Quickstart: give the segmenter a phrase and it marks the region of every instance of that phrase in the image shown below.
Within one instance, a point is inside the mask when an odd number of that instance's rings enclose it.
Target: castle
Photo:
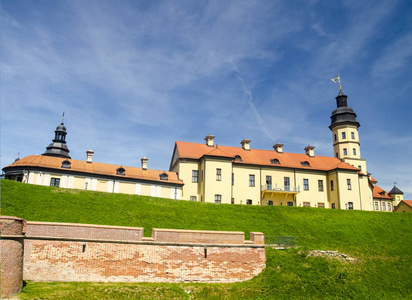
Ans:
[[[358,129],[360,125],[352,108],[348,106],[347,99],[341,88],[336,98],[337,109],[332,112],[330,128],[332,133],[335,158],[315,155],[314,146],[308,145],[303,154],[283,152],[283,143],[276,143],[271,150],[251,149],[251,140],[245,139],[241,141],[241,147],[214,145],[214,135],[207,135],[204,144],[176,141],[168,173],[147,168],[147,157],[141,159],[141,167],[122,166],[93,162],[93,151],[88,149],[86,161],[71,159],[66,142],[67,131],[63,121],[55,130],[55,138],[42,155],[31,155],[18,160],[3,169],[6,178],[32,184],[55,186],[65,188],[83,189],[114,193],[136,194],[175,199],[216,203],[255,205],[278,205],[312,207],[338,209],[380,211],[392,211],[403,199],[403,193],[396,186],[388,193],[378,186],[376,181],[367,170],[366,160],[361,157]]]

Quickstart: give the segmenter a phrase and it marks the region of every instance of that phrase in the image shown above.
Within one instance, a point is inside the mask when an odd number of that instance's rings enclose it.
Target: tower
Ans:
[[[358,130],[360,125],[356,118],[357,116],[351,107],[348,107],[347,100],[347,96],[343,92],[341,88],[338,95],[336,98],[337,109],[332,112],[331,119],[331,124],[329,127],[332,132],[333,139],[334,153],[335,156],[343,161],[361,169],[361,173],[367,174],[366,161],[360,157],[360,146]]]
[[[70,159],[69,152],[70,152],[66,144],[66,134],[67,136],[66,128],[64,125],[64,119],[63,117],[61,124],[56,128],[55,133],[55,138],[54,138],[52,143],[49,144],[46,148],[47,150],[42,155],[57,157],[66,158]]]
[[[395,184],[394,186],[388,194],[390,194],[388,195],[394,199],[393,207],[397,206],[403,200],[403,192],[398,188],[397,188]]]

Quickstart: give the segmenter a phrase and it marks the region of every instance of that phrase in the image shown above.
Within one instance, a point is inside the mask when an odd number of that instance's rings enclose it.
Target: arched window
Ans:
[[[270,159],[271,164],[280,164],[280,161],[276,158],[272,159]]]
[[[125,172],[126,170],[122,167],[120,167],[116,169],[116,175],[118,175],[125,176]]]
[[[235,159],[233,160],[238,161],[243,161],[240,155],[235,155]]]
[[[66,159],[67,160],[62,161],[61,169],[62,168],[71,169],[71,163],[70,161]]]
[[[310,167],[310,163],[307,161],[303,161],[299,163],[301,163],[301,166],[306,167]]]
[[[168,174],[164,172],[165,173],[161,173],[160,176],[159,174],[160,180],[164,180],[167,181],[168,179]]]

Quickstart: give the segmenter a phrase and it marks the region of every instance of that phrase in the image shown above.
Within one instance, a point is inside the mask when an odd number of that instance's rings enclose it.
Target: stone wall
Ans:
[[[266,266],[266,261],[264,245],[264,237],[262,233],[254,232],[250,234],[251,240],[245,240],[243,232],[206,231],[159,229],[152,229],[152,237],[143,237],[143,228],[61,223],[27,222],[24,240],[24,279],[37,281],[151,282],[236,282],[250,279],[259,274]],[[23,251],[21,239],[20,251]]]

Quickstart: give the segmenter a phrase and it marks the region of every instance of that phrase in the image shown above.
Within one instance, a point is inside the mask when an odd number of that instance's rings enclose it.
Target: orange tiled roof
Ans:
[[[378,186],[375,185],[373,191],[373,198],[377,198],[384,199],[393,200],[388,194],[387,192]],[[383,192],[384,192],[384,195],[380,194]]]
[[[376,184],[378,181],[371,176],[372,177],[370,177],[372,182]]]
[[[404,203],[412,208],[412,200],[403,200],[400,202],[404,202]]]
[[[176,147],[180,158],[184,158],[199,159],[203,156],[210,156],[230,157],[234,158],[237,154],[241,157],[242,161],[234,161],[234,163],[241,164],[248,164],[266,166],[272,166],[270,159],[278,159],[280,163],[277,167],[285,167],[305,169],[311,169],[327,171],[339,168],[340,169],[359,171],[359,169],[336,158],[332,157],[318,156],[310,157],[306,154],[286,153],[287,152],[279,153],[273,150],[261,150],[257,149],[245,150],[240,147],[220,146],[222,145],[210,147],[204,144],[176,141]],[[305,167],[300,164],[305,161],[309,162],[310,167]]]
[[[175,172],[166,172],[150,169],[144,170],[140,168],[126,166],[122,166],[125,170],[125,176],[116,175],[116,171],[121,165],[115,165],[95,162],[89,163],[85,161],[70,159],[71,167],[70,169],[61,168],[63,162],[65,158],[52,157],[43,155],[33,155],[31,156],[27,156],[2,169],[4,170],[15,167],[40,167],[54,169],[61,171],[61,170],[65,170],[89,173],[91,174],[115,176],[123,178],[130,178],[167,183],[183,184],[183,181],[179,180]],[[166,173],[168,176],[168,181],[160,180],[159,174]]]

